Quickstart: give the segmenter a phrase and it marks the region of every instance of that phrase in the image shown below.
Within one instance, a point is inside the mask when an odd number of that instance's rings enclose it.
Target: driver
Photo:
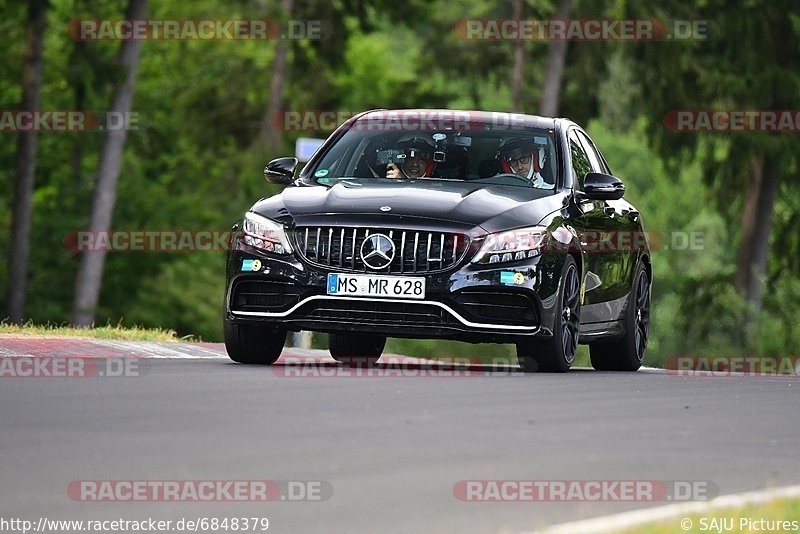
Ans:
[[[522,138],[513,138],[503,141],[498,149],[498,156],[503,173],[512,173],[527,178],[535,188],[552,188],[553,184],[546,182],[541,173],[547,158],[544,149],[535,145],[531,140]]]
[[[397,143],[397,147],[404,152],[404,157],[399,165],[392,163],[387,164],[386,178],[409,178],[413,179],[430,176],[434,163],[432,160],[432,154],[434,150],[434,146],[424,138],[417,136],[404,136],[399,139]]]

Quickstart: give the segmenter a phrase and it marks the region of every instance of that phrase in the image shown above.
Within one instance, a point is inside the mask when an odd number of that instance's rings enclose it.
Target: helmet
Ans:
[[[532,157],[531,175],[541,172],[544,154],[540,147],[537,147],[530,139],[522,138],[511,138],[503,141],[498,148],[496,157],[500,160],[501,166],[504,172],[509,173],[515,173],[508,161],[516,156],[521,156],[529,153]]]

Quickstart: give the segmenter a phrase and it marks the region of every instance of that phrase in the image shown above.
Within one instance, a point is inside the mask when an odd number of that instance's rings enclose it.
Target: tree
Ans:
[[[524,67],[524,40],[518,39],[514,46],[514,56],[512,82],[512,90],[510,111],[516,113],[521,111],[521,105],[520,101]],[[520,22],[523,17],[524,13],[524,0],[513,0],[513,8],[512,18]]]
[[[752,328],[762,308],[778,186],[781,181],[796,189],[797,143],[791,134],[771,133],[671,132],[660,124],[667,113],[679,110],[791,110],[800,107],[800,27],[796,4],[790,1],[757,0],[731,11],[723,0],[714,0],[688,12],[680,2],[653,1],[631,6],[628,15],[634,18],[647,18],[670,9],[693,22],[703,22],[710,27],[705,34],[697,33],[692,40],[676,40],[664,43],[645,42],[632,45],[636,78],[641,80],[642,95],[653,124],[649,131],[662,156],[674,166],[695,158],[703,165],[705,178],[716,194],[717,208],[739,229],[734,284],[739,294],[746,302],[748,310],[742,318],[742,341],[749,346],[752,342]],[[658,18],[670,20],[667,14]]]
[[[92,231],[106,231],[110,230],[116,197],[117,187],[127,133],[125,128],[106,130],[99,161],[89,228]],[[82,257],[77,279],[72,314],[72,322],[75,326],[87,327],[93,324],[102,283],[106,251],[86,251]],[[120,45],[119,62],[124,71],[125,79],[116,89],[110,111],[119,116],[127,116],[131,111],[141,46],[140,40],[126,40]],[[147,0],[129,0],[126,16],[126,20],[140,20],[146,17]]]
[[[286,39],[279,36],[271,75],[269,101],[266,117],[263,124],[261,137],[268,151],[273,152],[278,149],[278,145],[280,138],[275,129],[275,118],[280,112],[283,101],[283,90],[285,83],[287,68],[288,44]],[[281,16],[279,20],[284,21],[290,17],[293,9],[294,0],[280,0]]]
[[[22,323],[25,308],[32,213],[32,198],[36,171],[37,149],[37,131],[21,132],[18,136],[14,202],[11,233],[11,247],[12,253],[9,265],[7,291],[7,310],[8,320],[13,323]],[[27,40],[22,79],[22,95],[21,110],[36,111],[40,109],[40,93],[43,69],[43,43],[48,5],[48,0],[31,0],[28,6],[27,25]]]
[[[568,41],[556,39],[550,42],[548,49],[547,62],[544,77],[544,85],[540,108],[540,114],[544,116],[557,116],[559,109],[561,87],[567,53]],[[559,20],[565,20],[570,16],[571,0],[561,0],[555,16]]]

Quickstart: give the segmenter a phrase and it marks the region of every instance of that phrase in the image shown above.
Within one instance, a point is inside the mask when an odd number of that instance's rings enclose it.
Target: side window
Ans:
[[[582,143],[586,153],[590,161],[593,171],[608,174],[609,172],[602,158],[594,145],[588,137],[581,132],[578,132],[578,136]]]
[[[585,174],[592,171],[591,164],[579,139],[575,130],[572,130],[569,134],[569,141],[572,167],[575,173],[577,181],[577,189],[582,190]]]
[[[600,162],[605,170],[603,172],[607,173],[607,174],[611,175],[613,174],[609,166],[607,161],[600,150],[597,147],[590,139],[589,141],[592,147],[597,154]]]

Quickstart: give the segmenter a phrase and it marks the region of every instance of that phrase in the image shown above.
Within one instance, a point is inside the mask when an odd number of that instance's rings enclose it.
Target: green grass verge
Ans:
[[[107,324],[103,326],[97,326],[90,328],[74,328],[69,326],[49,323],[42,325],[37,325],[30,322],[21,325],[11,324],[4,321],[0,323],[0,335],[29,336],[90,338],[103,339],[112,339],[134,341],[198,341],[191,336],[186,336],[178,339],[175,330],[142,328],[137,326],[131,327],[124,327],[120,325]]]
[[[627,530],[617,531],[621,534],[674,534],[678,532],[696,533],[717,532],[722,532],[726,534],[778,532],[800,532],[800,497],[773,501],[768,503],[749,505],[737,508],[725,509],[715,509],[712,505],[706,513],[688,515],[663,522],[646,524]],[[783,524],[777,522],[789,521],[788,528]]]

